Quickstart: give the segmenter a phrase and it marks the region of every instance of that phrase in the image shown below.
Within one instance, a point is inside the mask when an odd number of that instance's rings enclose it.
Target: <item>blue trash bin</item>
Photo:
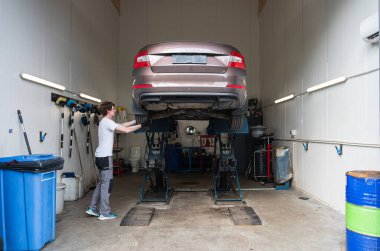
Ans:
[[[39,250],[47,243],[52,242],[55,238],[56,202],[56,171],[63,168],[63,158],[48,154],[36,155],[17,156],[0,158],[0,236],[3,242],[3,250]]]

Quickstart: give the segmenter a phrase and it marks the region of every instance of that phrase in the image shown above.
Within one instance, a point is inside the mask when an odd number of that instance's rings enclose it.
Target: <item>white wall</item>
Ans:
[[[20,79],[19,74],[23,72],[55,82],[65,86],[68,90],[76,93],[83,92],[102,99],[117,100],[118,64],[118,47],[119,17],[111,2],[107,0],[0,0],[0,76],[2,116],[0,126],[0,157],[28,154],[16,110],[21,110],[33,153],[50,153],[59,154],[60,120],[60,108],[50,101],[50,96],[52,92],[76,98],[68,93],[59,91]],[[86,130],[79,122],[80,114],[76,113],[75,127],[77,132],[82,163],[84,170],[84,177],[87,184],[94,183],[92,172],[91,157],[85,152]],[[68,159],[69,126],[68,128],[69,110],[65,107],[65,126],[64,171],[74,171],[81,175],[77,149],[74,143],[72,159]],[[97,146],[97,126],[92,126],[93,146]],[[39,131],[48,132],[44,143],[39,143]],[[13,129],[13,133],[8,133],[9,129]]]
[[[378,0],[357,1],[353,0],[303,0],[276,1],[270,0],[260,18],[261,97],[265,105],[272,104],[274,100],[292,93],[297,94],[305,92],[307,88],[342,75],[349,76],[379,67],[378,44],[374,45],[366,43],[359,36],[360,21],[378,10]],[[291,101],[268,107],[264,111],[265,125],[273,129],[277,138],[290,139],[289,130],[294,129],[298,130],[296,138],[303,139],[339,141],[375,144],[380,144],[379,113],[379,71],[351,79],[344,84],[304,95]],[[380,149],[344,146],[342,157],[338,156],[333,145],[309,144],[309,151],[305,152],[301,143],[278,143],[278,145],[288,145],[293,148],[296,187],[306,192],[344,214],[345,196],[345,173],[350,170],[380,170]]]
[[[120,42],[120,63],[119,101],[120,105],[127,106],[128,113],[131,113],[132,71],[134,55],[143,47],[148,44],[165,41],[180,40],[194,40],[219,42],[233,45],[240,50],[245,57],[247,66],[247,88],[248,98],[259,97],[259,68],[258,5],[258,0],[143,0],[121,0]],[[126,156],[130,156],[130,145],[141,145],[145,150],[145,136],[129,134],[123,139],[126,144]],[[127,118],[132,121],[135,117],[131,115]]]

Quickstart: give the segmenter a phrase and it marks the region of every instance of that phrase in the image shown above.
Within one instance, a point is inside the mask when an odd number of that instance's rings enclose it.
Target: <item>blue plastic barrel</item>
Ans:
[[[347,250],[350,251],[376,251],[380,250],[380,238],[378,238],[361,234],[351,231],[348,229],[346,229],[346,240]]]
[[[350,251],[368,250],[375,251],[380,251],[380,171],[351,171],[346,174],[347,178],[346,193],[346,236],[347,250]]]
[[[56,170],[62,169],[63,165],[63,159],[52,155],[30,155],[26,156],[19,156],[0,158],[0,236],[3,241],[3,250],[39,250],[47,243],[55,240],[56,200]]]

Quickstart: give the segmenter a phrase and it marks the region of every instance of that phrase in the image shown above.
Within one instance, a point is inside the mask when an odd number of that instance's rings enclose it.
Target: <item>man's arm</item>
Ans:
[[[139,129],[141,128],[141,124],[130,126],[124,126],[124,124],[118,124],[115,129],[119,132],[125,133],[129,133]]]
[[[122,124],[124,127],[128,127],[136,124],[136,120],[134,120],[132,121],[126,122]]]

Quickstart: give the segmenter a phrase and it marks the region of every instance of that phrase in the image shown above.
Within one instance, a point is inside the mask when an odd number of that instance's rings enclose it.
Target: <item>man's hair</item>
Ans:
[[[103,101],[99,106],[99,112],[104,116],[108,115],[107,114],[107,110],[108,111],[112,110],[112,106],[116,106],[115,105],[113,102],[107,101]]]

